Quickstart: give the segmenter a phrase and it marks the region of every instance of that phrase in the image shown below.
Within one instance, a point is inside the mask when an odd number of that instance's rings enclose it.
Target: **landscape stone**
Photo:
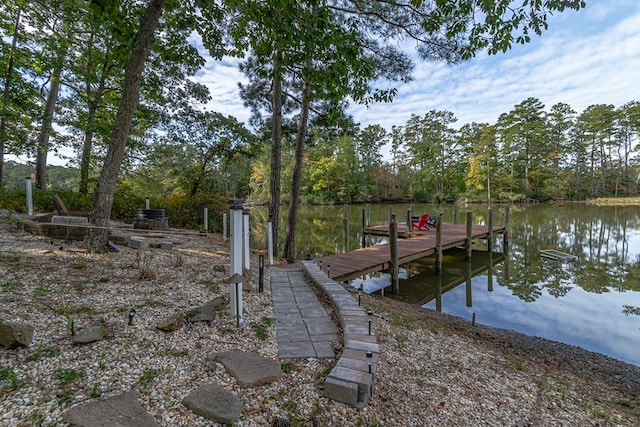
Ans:
[[[207,322],[211,323],[215,319],[216,311],[214,307],[209,305],[205,305],[203,306],[194,308],[189,310],[186,315],[187,320],[191,322]]]
[[[66,411],[63,415],[63,419],[73,427],[158,427],[160,426],[151,415],[146,412],[139,403],[137,399],[137,395],[135,391],[129,391],[129,392],[104,399],[96,400],[76,406]]]
[[[18,322],[0,322],[0,344],[7,348],[28,347],[33,339],[34,327],[30,324]]]
[[[218,361],[237,379],[239,384],[245,386],[250,386],[270,383],[277,380],[281,374],[281,367],[280,363],[262,356],[256,353],[251,352],[231,351],[226,352],[212,353],[208,358],[214,361]]]
[[[225,308],[229,303],[229,297],[227,294],[217,297],[210,301],[205,304],[205,306],[209,306],[213,308],[215,310],[219,310]]]
[[[180,313],[176,313],[157,325],[156,328],[163,331],[167,332],[171,332],[179,329],[183,326],[184,322],[184,314]]]
[[[77,344],[85,344],[98,341],[103,339],[107,332],[105,326],[92,326],[80,330],[77,332],[72,341]]]
[[[182,402],[185,406],[195,413],[215,422],[224,423],[232,423],[238,420],[242,412],[242,401],[233,393],[214,383],[209,383],[199,387],[184,398]]]

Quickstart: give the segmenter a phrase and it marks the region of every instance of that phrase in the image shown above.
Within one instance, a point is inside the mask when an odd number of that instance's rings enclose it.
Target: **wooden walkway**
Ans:
[[[344,281],[356,278],[372,272],[384,271],[391,268],[390,250],[389,243],[360,249],[340,254],[325,256],[316,260],[322,270],[329,273],[330,278],[337,281]],[[398,260],[400,265],[422,258],[436,254],[436,234],[435,229],[422,232],[413,232],[417,236],[398,241]],[[449,249],[466,245],[466,224],[449,224],[443,223],[441,231],[442,251]],[[472,239],[487,239],[489,235],[488,226],[474,225],[472,229]],[[504,234],[505,227],[493,227],[493,235]],[[377,234],[383,235],[384,227],[388,236],[388,225],[384,226],[376,226]],[[398,235],[402,229],[406,233],[405,223],[398,223]],[[370,227],[365,230],[368,232],[374,227]]]

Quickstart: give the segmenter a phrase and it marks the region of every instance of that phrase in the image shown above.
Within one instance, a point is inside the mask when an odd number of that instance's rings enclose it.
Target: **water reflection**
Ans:
[[[515,206],[511,208],[510,241],[508,257],[502,256],[500,246],[492,253],[476,251],[471,263],[464,262],[464,253],[447,253],[443,261],[443,276],[434,275],[434,260],[429,259],[403,266],[398,299],[471,320],[475,312],[476,322],[555,340],[597,351],[640,366],[640,209],[636,207],[599,207],[580,204],[555,205]],[[297,246],[301,258],[309,252],[315,257],[342,252],[344,243],[342,227],[343,206],[333,207],[305,207],[300,218]],[[349,208],[349,250],[362,246],[361,206]],[[390,284],[388,275],[376,274],[352,282],[368,292],[378,292]],[[541,249],[552,249],[578,256],[577,263],[558,262],[540,257]],[[445,221],[453,222],[453,206],[415,205],[414,212],[443,212]],[[389,205],[372,205],[371,218],[373,224],[388,222]],[[487,222],[487,206],[470,206],[475,224]],[[494,225],[504,223],[504,208],[494,206]],[[386,242],[384,238],[364,236],[367,245]],[[400,219],[408,209],[409,205],[398,205],[393,208]],[[477,249],[486,249],[478,242]]]

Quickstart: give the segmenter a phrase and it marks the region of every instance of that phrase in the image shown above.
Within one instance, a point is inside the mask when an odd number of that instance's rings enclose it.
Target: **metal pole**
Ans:
[[[207,231],[208,231],[208,208],[206,207],[204,207],[204,230]]]
[[[227,239],[227,218],[228,214],[227,211],[224,211],[223,214],[223,239],[226,243]]]
[[[231,224],[230,230],[231,248],[230,252],[231,270],[231,277],[235,274],[242,275],[243,245],[242,233],[243,223],[242,217],[243,209],[243,200],[230,200]],[[238,319],[242,318],[242,283],[230,283],[230,305],[232,317]]]
[[[150,201],[149,197],[146,197],[145,202],[145,207],[146,209],[150,209]]]
[[[29,175],[26,179],[25,183],[26,187],[26,196],[28,215],[31,216],[33,215],[33,208],[32,187],[32,181],[30,176]]]
[[[269,265],[273,265],[274,264],[273,257],[273,232],[272,217],[270,216],[268,217],[267,226],[267,248],[269,260]]]
[[[244,208],[243,213],[243,250],[244,248],[243,257],[244,262],[243,266],[245,272],[250,272],[250,244],[249,240],[250,236],[249,221],[249,210]],[[248,273],[246,276],[249,277]]]

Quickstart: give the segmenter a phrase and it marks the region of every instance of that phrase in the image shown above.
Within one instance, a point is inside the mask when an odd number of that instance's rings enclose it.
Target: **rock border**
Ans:
[[[336,364],[325,380],[324,396],[359,408],[364,408],[373,391],[374,383],[380,351],[377,339],[371,326],[371,320],[369,316],[348,291],[341,285],[329,278],[314,261],[302,261],[303,269],[307,277],[327,295],[335,309],[343,331],[343,350]]]

